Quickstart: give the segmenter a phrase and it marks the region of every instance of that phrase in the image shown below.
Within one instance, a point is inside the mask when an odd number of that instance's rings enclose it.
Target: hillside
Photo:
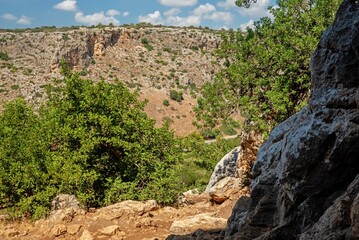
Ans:
[[[220,67],[219,60],[212,54],[221,44],[220,32],[207,29],[156,27],[140,27],[119,27],[64,29],[53,29],[49,31],[30,31],[0,32],[0,70],[0,110],[4,101],[13,99],[17,96],[22,96],[29,102],[37,105],[46,98],[46,85],[52,83],[52,79],[60,77],[60,61],[65,60],[71,69],[78,72],[85,78],[97,80],[104,79],[111,82],[117,79],[124,82],[130,89],[139,90],[140,99],[148,99],[149,102],[145,109],[148,115],[156,119],[159,125],[166,117],[170,119],[177,134],[184,135],[195,130],[191,123],[195,117],[191,112],[199,87],[204,83],[211,80]],[[169,96],[170,90],[183,91],[184,101],[180,102],[172,101]],[[169,107],[162,104],[165,99],[169,100]]]

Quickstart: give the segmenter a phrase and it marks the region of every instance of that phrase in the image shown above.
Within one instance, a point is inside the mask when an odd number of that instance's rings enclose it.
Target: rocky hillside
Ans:
[[[25,97],[27,101],[37,104],[45,99],[45,86],[51,82],[53,78],[60,78],[59,69],[61,60],[65,60],[71,69],[79,72],[85,78],[90,78],[95,80],[104,79],[109,82],[118,79],[126,84],[129,88],[140,91],[141,98],[151,101],[145,111],[160,123],[167,116],[174,122],[174,126],[186,126],[183,130],[189,132],[195,129],[191,125],[194,116],[190,111],[195,101],[197,90],[203,83],[211,80],[220,67],[218,59],[213,56],[213,51],[219,47],[221,40],[219,32],[207,29],[152,27],[107,27],[105,28],[86,28],[45,31],[0,32],[0,106],[7,100],[20,95]],[[169,94],[172,89],[183,92],[185,101],[180,104],[175,101],[171,101]],[[165,99],[169,100],[171,106],[167,107],[162,103]],[[178,134],[183,133],[178,127]]]

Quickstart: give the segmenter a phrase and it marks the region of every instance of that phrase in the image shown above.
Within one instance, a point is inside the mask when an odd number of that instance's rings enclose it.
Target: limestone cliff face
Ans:
[[[275,128],[268,139],[260,149],[253,169],[254,175],[252,186],[250,205],[245,213],[233,211],[226,230],[221,234],[228,239],[239,239],[243,240],[260,239],[271,239],[275,240],[286,239],[359,239],[359,107],[359,3],[345,0],[338,11],[334,24],[325,31],[311,60],[312,74],[312,86],[311,99],[308,106]]]
[[[81,71],[81,75],[94,80],[104,79],[111,82],[117,78],[131,88],[163,90],[165,93],[168,89],[183,86],[199,86],[212,79],[214,75],[221,67],[220,60],[211,53],[219,47],[221,40],[219,31],[191,28],[149,27],[108,27],[104,28],[81,28],[73,30],[54,30],[50,32],[29,31],[21,32],[0,32],[0,52],[6,52],[10,59],[6,61],[0,59],[0,92],[5,94],[0,95],[0,110],[3,100],[11,100],[16,96],[21,95],[31,102],[38,102],[39,98],[45,95],[44,85],[50,83],[52,79],[60,77],[59,72],[61,60],[65,59],[70,68],[76,71]]]

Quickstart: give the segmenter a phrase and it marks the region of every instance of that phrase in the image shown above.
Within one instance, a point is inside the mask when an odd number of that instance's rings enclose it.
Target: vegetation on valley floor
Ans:
[[[237,138],[230,141],[220,140],[210,145],[205,144],[202,136],[194,135],[184,138],[176,138],[166,124],[160,128],[154,127],[154,120],[148,118],[143,111],[144,103],[140,101],[120,82],[112,84],[102,81],[95,83],[90,80],[81,80],[79,74],[74,74],[64,69],[63,84],[48,87],[48,100],[37,112],[22,99],[7,103],[0,117],[0,208],[4,208],[15,217],[23,216],[42,217],[48,213],[51,199],[59,193],[75,194],[86,207],[96,207],[127,199],[143,200],[148,199],[155,199],[164,204],[172,204],[180,193],[191,188],[204,188],[215,165],[223,155],[239,143]],[[213,138],[217,133],[216,126],[224,119],[223,129],[229,132],[238,124],[231,121],[230,116],[239,111],[247,120],[244,127],[267,133],[271,128],[303,107],[308,100],[310,75],[309,62],[310,56],[322,32],[332,21],[340,0],[318,0],[314,1],[294,0],[277,0],[278,7],[270,10],[275,18],[264,18],[257,22],[254,29],[249,29],[245,32],[230,30],[223,34],[224,41],[219,53],[226,60],[226,67],[214,80],[203,87],[196,111],[198,119],[197,124],[202,130],[204,136]],[[174,95],[170,98],[180,101],[179,97]],[[246,1],[236,1],[241,5]]]
[[[71,73],[67,68],[63,68],[64,79],[61,84],[47,86],[49,98],[37,113],[21,99],[7,103],[0,117],[0,207],[6,209],[13,217],[30,216],[36,219],[47,214],[49,210],[51,199],[61,193],[75,194],[86,207],[97,207],[128,199],[139,200],[156,199],[160,204],[173,204],[180,193],[192,188],[204,188],[216,163],[225,153],[238,144],[238,139],[230,141],[221,140],[209,146],[204,141],[202,137],[195,135],[184,138],[176,138],[166,124],[159,129],[154,126],[155,122],[143,112],[144,102],[138,101],[135,94],[130,93],[128,89],[120,82],[113,84],[102,81],[95,83],[90,80],[82,80],[79,75]]]

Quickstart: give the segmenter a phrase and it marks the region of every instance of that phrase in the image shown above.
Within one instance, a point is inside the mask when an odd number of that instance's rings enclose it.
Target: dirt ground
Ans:
[[[164,239],[171,234],[181,235],[191,233],[198,229],[210,230],[217,229],[223,229],[234,205],[241,194],[242,193],[238,193],[220,205],[212,203],[207,195],[203,194],[194,196],[186,199],[187,204],[177,208],[173,207],[160,207],[153,201],[143,202],[127,201],[99,209],[91,209],[87,212],[66,211],[52,215],[46,219],[33,222],[26,220],[18,222],[13,222],[4,219],[0,220],[0,239],[43,240],[65,239],[72,240],[78,239],[83,240],[112,239],[135,240],[159,240]]]

